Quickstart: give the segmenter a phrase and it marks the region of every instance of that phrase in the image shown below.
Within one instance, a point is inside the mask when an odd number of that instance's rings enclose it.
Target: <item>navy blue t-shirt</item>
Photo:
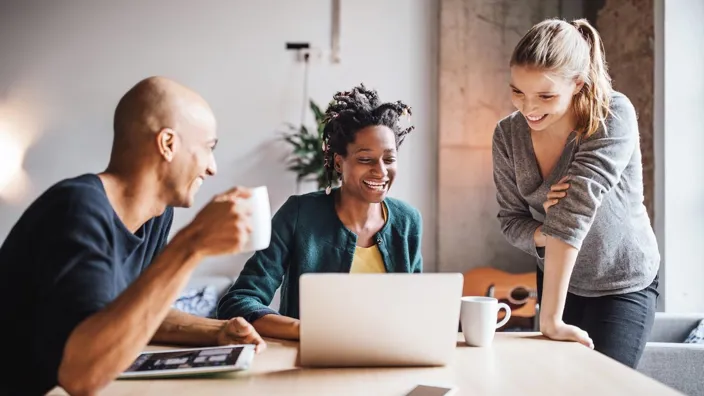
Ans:
[[[166,243],[173,218],[173,209],[169,208],[160,216],[149,220],[133,234],[124,225],[111,206],[100,178],[94,174],[86,174],[75,178],[63,180],[47,190],[25,211],[0,248],[0,300],[3,304],[0,335],[3,345],[4,370],[0,372],[0,394],[43,394],[57,385],[57,375],[65,344],[71,332],[78,324],[110,303],[142,273]]]

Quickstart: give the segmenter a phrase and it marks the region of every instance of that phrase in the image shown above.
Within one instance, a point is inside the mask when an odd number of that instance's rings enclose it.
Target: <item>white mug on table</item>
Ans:
[[[499,303],[497,299],[490,297],[477,297],[469,296],[461,298],[461,309],[460,320],[465,341],[468,345],[481,347],[491,345],[496,330],[506,324],[510,318],[511,314],[511,309],[506,303]],[[496,323],[498,312],[501,308],[505,309],[506,315],[499,323]]]
[[[252,252],[266,249],[270,245],[271,231],[271,210],[268,193],[268,190],[266,186],[250,188],[251,194],[250,198],[242,199],[242,204],[246,206],[251,212],[250,226],[252,231],[246,243],[241,252],[242,253]]]

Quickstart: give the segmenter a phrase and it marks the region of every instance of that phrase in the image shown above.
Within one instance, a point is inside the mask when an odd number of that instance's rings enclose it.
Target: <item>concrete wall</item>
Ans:
[[[654,125],[655,102],[657,98],[655,91],[656,34],[655,27],[656,19],[654,2],[650,0],[632,1],[621,1],[607,0],[601,2],[599,9],[593,11],[596,26],[602,36],[604,43],[609,70],[613,80],[614,88],[629,97],[637,111],[640,136],[640,144],[643,158],[644,201],[653,226],[657,234],[657,224],[664,220],[665,213],[657,208],[657,190],[663,190],[663,183],[656,181],[656,129]],[[661,263],[661,280],[659,290],[663,295],[665,287],[664,260]],[[664,259],[664,241],[659,238],[659,248]],[[664,310],[664,294],[659,300],[659,310]]]
[[[603,39],[607,61],[614,88],[628,96],[637,111],[642,153],[645,203],[652,222],[658,214],[654,212],[654,157],[653,118],[654,24],[654,6],[652,0],[623,1],[615,0],[606,0],[602,8],[598,10],[595,23]]]
[[[536,267],[534,259],[508,244],[501,234],[497,218],[498,208],[492,174],[491,144],[493,132],[497,121],[514,110],[510,102],[508,62],[514,47],[525,32],[536,23],[546,18],[559,16],[559,0],[441,0],[439,115],[438,267],[440,271],[464,271],[481,266],[490,266],[513,272],[534,271]]]

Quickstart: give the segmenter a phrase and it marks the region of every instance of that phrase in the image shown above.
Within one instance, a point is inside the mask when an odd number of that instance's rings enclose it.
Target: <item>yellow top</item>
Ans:
[[[356,246],[351,268],[349,273],[387,273],[377,244],[366,248],[364,247]],[[387,219],[386,207],[382,202],[382,211],[384,218],[385,223]]]

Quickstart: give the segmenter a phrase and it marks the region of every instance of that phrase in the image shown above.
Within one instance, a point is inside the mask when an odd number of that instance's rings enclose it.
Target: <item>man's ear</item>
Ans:
[[[173,159],[175,154],[177,143],[176,135],[174,131],[170,128],[162,128],[157,135],[157,144],[160,154],[167,162],[171,162]]]

